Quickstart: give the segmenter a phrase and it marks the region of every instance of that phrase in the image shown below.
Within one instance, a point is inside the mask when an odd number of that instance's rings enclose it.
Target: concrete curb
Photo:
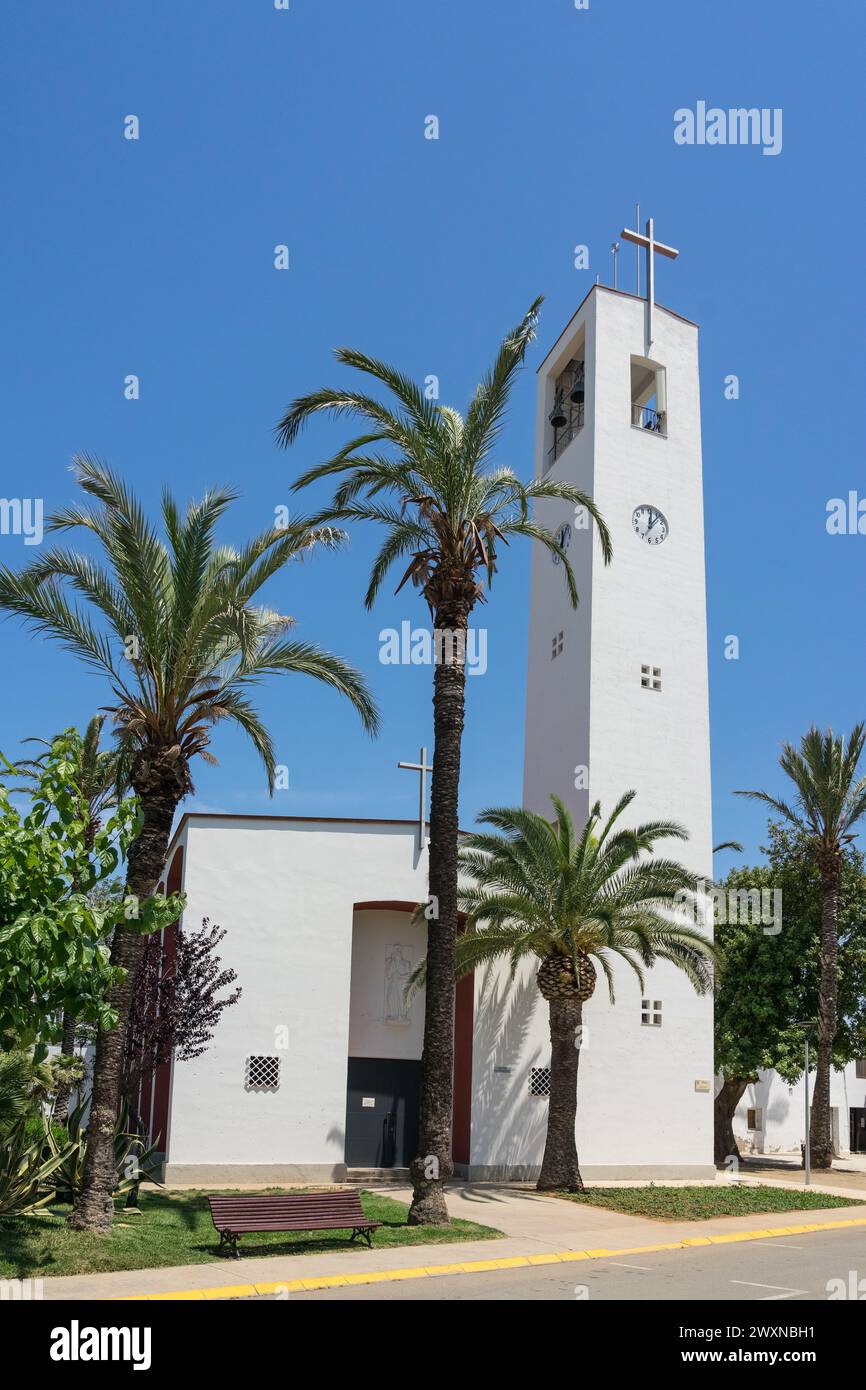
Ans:
[[[390,1282],[465,1273],[470,1274],[552,1264],[652,1253],[697,1247],[737,1243],[857,1227],[866,1227],[866,1217],[843,1220],[755,1229],[750,1231],[691,1237],[672,1242],[663,1242],[623,1248],[574,1250],[483,1260],[324,1276],[308,1279],[295,1279],[283,1282],[229,1285],[210,1288],[125,1296],[108,1301],[145,1301],[216,1300],[270,1295],[287,1296],[294,1292],[305,1292],[344,1286]]]

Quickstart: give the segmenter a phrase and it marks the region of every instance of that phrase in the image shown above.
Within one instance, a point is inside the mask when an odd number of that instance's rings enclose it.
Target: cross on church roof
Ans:
[[[399,762],[397,768],[417,771],[419,774],[420,791],[419,796],[419,850],[423,850],[426,842],[426,775],[433,772],[433,765],[427,763],[427,747],[421,747],[419,763]]]
[[[653,340],[653,312],[655,300],[654,281],[654,254],[658,253],[675,260],[679,254],[678,250],[654,240],[654,223],[652,218],[647,219],[645,234],[627,229],[622,230],[621,237],[645,249],[646,253],[647,315],[646,333],[647,355],[651,349]]]

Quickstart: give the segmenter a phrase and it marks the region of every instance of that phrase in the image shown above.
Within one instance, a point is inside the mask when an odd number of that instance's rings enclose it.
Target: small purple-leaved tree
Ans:
[[[177,1060],[190,1060],[206,1052],[223,1012],[238,1001],[242,989],[232,988],[238,976],[232,968],[223,968],[217,949],[227,932],[204,917],[200,930],[187,933],[176,927],[148,938],[135,986],[126,1040],[123,1076],[123,1094],[129,1104],[131,1124],[142,1130],[137,1104],[141,1085],[174,1055]]]

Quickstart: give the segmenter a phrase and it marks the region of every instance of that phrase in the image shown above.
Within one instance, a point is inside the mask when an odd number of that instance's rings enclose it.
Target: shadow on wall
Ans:
[[[346,1132],[344,1127],[337,1125],[332,1125],[326,1133],[326,1143],[335,1145],[342,1156],[345,1156]]]
[[[530,1068],[549,1065],[549,1046],[537,1049],[535,1057],[525,1052],[534,1014],[540,999],[535,982],[535,969],[512,980],[495,965],[484,966],[478,998],[475,1031],[475,1058],[486,1059],[473,1078],[473,1100],[471,1165],[540,1166],[547,1129],[548,1103],[544,1098],[529,1096]]]

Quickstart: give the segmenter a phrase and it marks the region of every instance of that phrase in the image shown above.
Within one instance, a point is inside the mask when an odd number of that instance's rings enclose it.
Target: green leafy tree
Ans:
[[[90,850],[105,813],[116,804],[126,789],[122,784],[121,771],[118,749],[114,745],[100,747],[106,714],[96,714],[89,722],[78,747],[79,754],[70,788],[79,801],[86,826],[83,839],[85,850]],[[31,740],[45,745],[46,751],[34,759],[17,761],[15,767],[30,785],[36,780],[54,741]],[[63,1016],[61,1050],[63,1055],[72,1058],[75,1046],[77,1022],[75,1014],[67,1011]],[[54,1119],[63,1124],[67,1118],[71,1085],[61,1081],[54,1104]]]
[[[830,1073],[838,1021],[838,898],[841,863],[846,848],[853,841],[855,829],[866,813],[866,778],[857,773],[866,737],[866,727],[859,722],[847,739],[813,727],[802,737],[799,750],[789,743],[784,744],[779,764],[794,787],[794,805],[763,791],[744,791],[737,793],[766,803],[796,830],[807,834],[820,878],[821,924],[820,976],[816,1026],[817,1052],[810,1130],[812,1158],[816,1168],[831,1168],[833,1155],[830,1109]]]
[[[74,461],[77,480],[93,505],[74,505],[51,517],[48,531],[82,530],[97,545],[102,560],[66,547],[49,549],[18,574],[0,566],[0,609],[17,614],[107,678],[115,700],[107,708],[113,719],[124,777],[140,801],[141,822],[127,853],[126,899],[145,901],[154,893],[162,873],[175,810],[192,788],[191,766],[197,757],[208,758],[213,727],[228,720],[246,733],[263,762],[271,789],[275,771],[274,744],[247,692],[267,675],[287,673],[310,675],[348,698],[372,733],[378,717],[362,676],[338,657],[286,635],[292,620],[255,602],[263,585],[289,563],[317,546],[338,545],[340,534],[299,521],[284,529],[270,528],[238,550],[217,544],[214,531],[236,494],[222,490],[210,492],[182,512],[167,490],[162,496],[162,537],[123,481],[100,462],[81,456]],[[118,1113],[127,1020],[145,939],[137,927],[120,923],[112,939],[111,964],[119,972],[108,996],[114,1027],[101,1026],[96,1047],[84,1177],[71,1223],[76,1228],[107,1232],[112,1224],[114,1173],[113,1140]]]
[[[132,798],[121,803],[104,827],[91,836],[73,781],[82,754],[82,739],[73,729],[55,739],[35,778],[27,811],[15,807],[5,786],[0,786],[0,1036],[19,1046],[43,1046],[58,1039],[57,1020],[65,1011],[107,1028],[118,1019],[111,995],[121,975],[105,941],[131,909],[122,898],[98,906],[91,901],[91,890],[112,874],[138,834],[138,808]],[[141,935],[175,920],[181,908],[179,898],[143,898],[134,904],[135,920],[129,929]],[[11,780],[15,768],[3,759]]]
[[[764,890],[781,894],[782,922],[779,932],[765,924],[739,920],[742,914],[725,912],[727,920],[716,922],[715,938],[725,955],[726,967],[717,987],[715,1015],[715,1059],[723,1082],[715,1103],[716,1161],[721,1164],[738,1152],[733,1131],[733,1116],[748,1084],[756,1079],[760,1071],[774,1069],[791,1086],[803,1075],[803,1030],[795,1025],[818,1017],[821,949],[822,881],[809,833],[769,822],[765,864],[731,870],[721,887],[726,895]],[[850,844],[841,858],[837,901],[838,957],[838,1020],[831,1063],[838,1068],[866,1054],[866,871],[862,854]]]
[[[423,390],[397,369],[351,348],[337,349],[336,358],[391,393],[385,402],[361,389],[323,388],[294,401],[278,425],[279,442],[288,447],[311,418],[321,414],[358,419],[361,430],[335,456],[304,473],[293,486],[297,489],[326,478],[339,482],[331,504],[315,519],[319,522],[370,521],[385,529],[384,539],[373,564],[364,603],[370,609],[394,564],[406,565],[397,589],[410,581],[426,602],[442,658],[435,661],[433,698],[434,746],[430,819],[427,984],[420,1089],[419,1149],[411,1165],[413,1197],[408,1220],[413,1224],[442,1224],[449,1220],[443,1186],[453,1171],[451,1151],[453,1081],[454,951],[457,928],[458,800],[465,697],[465,642],[471,614],[492,582],[501,549],[514,535],[538,541],[560,561],[571,604],[579,600],[571,565],[552,532],[533,518],[530,507],[538,499],[552,499],[581,507],[594,520],[606,563],[612,558],[609,533],[590,496],[552,476],[524,484],[511,469],[494,464],[511,391],[534,333],[540,299],[502,343],[492,368],[476,389],[465,415],[428,399]]]
[[[457,974],[462,975],[491,960],[506,957],[514,974],[525,957],[540,960],[535,983],[549,1007],[551,1047],[550,1098],[546,1143],[537,1187],[541,1190],[582,1190],[576,1143],[577,1088],[583,1008],[595,991],[598,964],[607,981],[611,1003],[615,1003],[613,966],[618,958],[629,966],[645,989],[644,971],[663,959],[683,971],[699,994],[711,988],[715,947],[698,929],[683,920],[682,906],[695,904],[697,879],[678,862],[655,855],[659,840],[689,838],[680,825],[665,821],[646,822],[628,830],[617,825],[636,793],[629,790],[604,822],[598,802],[578,835],[569,809],[554,796],[555,822],[522,808],[488,809],[479,818],[495,829],[464,836],[460,849],[461,883],[460,904],[466,915],[466,929],[457,944]]]

